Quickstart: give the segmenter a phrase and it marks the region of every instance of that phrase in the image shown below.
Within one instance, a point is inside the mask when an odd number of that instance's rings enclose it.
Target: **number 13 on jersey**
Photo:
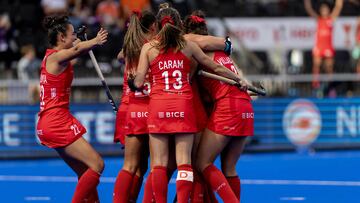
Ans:
[[[174,70],[171,75],[170,77],[174,78],[175,80],[172,85],[171,85],[174,89],[179,90],[181,89],[183,84],[182,79],[182,74],[180,70]],[[168,90],[170,89],[169,78],[169,71],[164,71],[162,74],[162,76],[165,82],[165,89]]]

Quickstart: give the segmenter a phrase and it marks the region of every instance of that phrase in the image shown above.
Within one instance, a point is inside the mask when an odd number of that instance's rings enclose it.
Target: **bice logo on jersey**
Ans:
[[[158,112],[158,117],[161,118],[183,118],[185,117],[185,113],[183,112]]]
[[[147,118],[148,116],[148,112],[131,112],[131,118],[145,118],[143,117]]]

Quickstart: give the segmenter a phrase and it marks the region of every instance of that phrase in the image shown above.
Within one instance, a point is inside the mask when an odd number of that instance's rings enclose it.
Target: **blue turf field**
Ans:
[[[242,203],[273,203],[278,202],[335,203],[360,203],[360,151],[337,151],[333,152],[321,152],[311,155],[301,155],[293,153],[279,153],[245,154],[238,163],[238,171],[242,179]],[[50,202],[63,203],[70,202],[73,191],[77,180],[73,172],[59,159],[47,159],[45,160],[26,160],[0,161],[0,191],[1,203],[40,202]],[[123,162],[123,158],[105,158],[106,167],[98,189],[102,203],[111,203],[113,185],[115,177]],[[175,189],[174,181],[172,180],[169,186],[169,200],[174,197]]]

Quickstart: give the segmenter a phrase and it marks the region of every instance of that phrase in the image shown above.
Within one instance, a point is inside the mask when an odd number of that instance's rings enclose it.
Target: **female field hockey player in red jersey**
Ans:
[[[327,3],[323,3],[320,5],[319,14],[314,11],[311,5],[311,0],[304,0],[304,4],[306,12],[312,17],[317,20],[317,24],[316,37],[315,45],[312,52],[313,56],[313,80],[312,84],[313,88],[319,88],[320,86],[319,78],[320,68],[323,60],[324,62],[325,71],[328,75],[333,73],[334,57],[335,53],[332,41],[333,37],[333,25],[334,21],[340,14],[343,4],[343,0],[336,0],[335,8],[331,11],[329,6]]]
[[[242,83],[240,77],[221,65],[215,63],[203,53],[201,49],[194,43],[184,39],[181,29],[182,26],[179,14],[174,8],[165,8],[160,10],[157,16],[161,29],[156,39],[149,42],[144,45],[141,51],[137,73],[134,80],[129,80],[129,87],[134,90],[141,90],[143,86],[146,74],[150,68],[150,80],[152,89],[150,95],[148,123],[150,138],[150,149],[152,153],[153,171],[152,184],[156,202],[161,203],[166,202],[167,198],[167,167],[169,152],[168,146],[169,136],[175,135],[176,159],[178,170],[177,181],[176,185],[177,191],[178,202],[188,202],[192,188],[193,174],[191,164],[191,153],[193,141],[193,133],[196,132],[196,123],[193,108],[193,97],[191,87],[189,83],[190,77],[190,58],[193,57],[197,60],[211,69],[218,74],[233,79]]]
[[[202,77],[201,80],[202,85],[209,94],[214,103],[214,107],[209,119],[208,125],[204,132],[199,145],[198,155],[196,161],[199,170],[203,172],[203,176],[212,187],[220,196],[224,202],[233,202],[234,194],[240,202],[240,180],[236,171],[236,164],[244,148],[246,136],[253,136],[253,125],[254,115],[251,103],[251,99],[247,92],[241,90],[234,86],[222,83],[212,79]],[[185,23],[185,29],[187,33],[202,34],[207,35],[207,29],[206,22],[197,11],[197,15],[192,15],[186,18]],[[223,51],[207,52],[207,54],[216,62],[223,65],[235,73],[237,73],[237,69],[231,59]],[[222,174],[213,164],[214,160],[221,152]],[[228,181],[230,188],[227,186],[219,187]],[[212,149],[210,152],[208,149]]]
[[[113,200],[114,203],[119,203],[136,202],[136,200],[142,184],[143,176],[147,170],[148,146],[148,130],[147,123],[149,96],[150,88],[150,84],[146,82],[146,88],[141,91],[131,92],[127,92],[128,88],[126,83],[123,94],[127,94],[127,105],[123,115],[118,114],[118,116],[125,116],[125,118],[121,119],[123,123],[117,123],[116,129],[120,128],[126,128],[122,135],[116,135],[119,137],[125,135],[125,155],[123,168],[118,175],[115,184]],[[142,13],[138,12],[134,12],[131,16],[127,32],[124,41],[123,52],[126,66],[124,76],[124,82],[126,82],[127,75],[135,75],[142,45],[157,34],[157,25],[155,15],[150,12],[146,12]],[[121,129],[117,132],[121,133]]]
[[[51,48],[47,50],[41,66],[40,87],[40,106],[39,119],[37,127],[37,134],[42,144],[48,147],[55,149],[60,156],[77,174],[79,179],[72,200],[73,203],[86,202],[99,202],[97,191],[100,176],[104,168],[104,163],[101,157],[93,148],[82,136],[86,131],[82,124],[71,115],[69,108],[71,85],[73,78],[73,67],[71,61],[82,54],[87,52],[97,46],[102,45],[106,42],[108,33],[101,28],[96,37],[90,40],[82,42],[78,41],[73,27],[66,16],[55,16],[44,18],[44,26],[48,33],[48,37]]]

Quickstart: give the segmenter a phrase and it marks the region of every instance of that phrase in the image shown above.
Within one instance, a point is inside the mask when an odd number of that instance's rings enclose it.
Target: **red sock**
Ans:
[[[194,181],[191,196],[191,203],[203,203],[204,201],[204,183],[199,175],[195,170],[194,173]]]
[[[144,188],[144,190],[143,203],[150,203],[155,202],[154,195],[153,196],[152,181],[152,177],[153,173],[151,172],[150,172],[147,178]]]
[[[178,166],[178,172],[176,181],[176,185],[177,199],[179,203],[188,203],[191,193],[193,186],[193,170],[191,165],[187,164],[183,164],[183,165]]]
[[[139,177],[138,175],[134,175],[132,182],[130,193],[129,202],[134,202],[136,203],[137,198],[141,188],[143,180],[143,176]]]
[[[241,189],[240,178],[238,176],[235,176],[231,177],[226,177],[227,180],[231,188],[239,201],[240,201],[240,195]]]
[[[167,201],[167,193],[168,185],[167,168],[162,166],[154,166],[152,174],[152,186],[155,198],[156,203],[166,203]]]
[[[113,203],[128,203],[131,186],[133,178],[133,174],[125,170],[121,170],[118,175],[116,179],[115,184],[113,196]]]
[[[92,191],[88,198],[88,203],[99,203],[99,201],[100,203],[98,194],[97,190],[93,190],[95,191]]]
[[[72,203],[79,203],[85,201],[96,188],[99,183],[100,174],[96,172],[89,168],[82,174],[82,175],[79,180],[72,200]]]
[[[224,202],[225,203],[232,203],[239,202],[223,174],[212,164],[211,163],[203,172],[203,176],[204,178],[214,191],[217,192]]]
[[[217,199],[214,192],[213,191],[210,185],[206,184],[206,185],[204,189],[204,201],[210,203],[218,203]]]

